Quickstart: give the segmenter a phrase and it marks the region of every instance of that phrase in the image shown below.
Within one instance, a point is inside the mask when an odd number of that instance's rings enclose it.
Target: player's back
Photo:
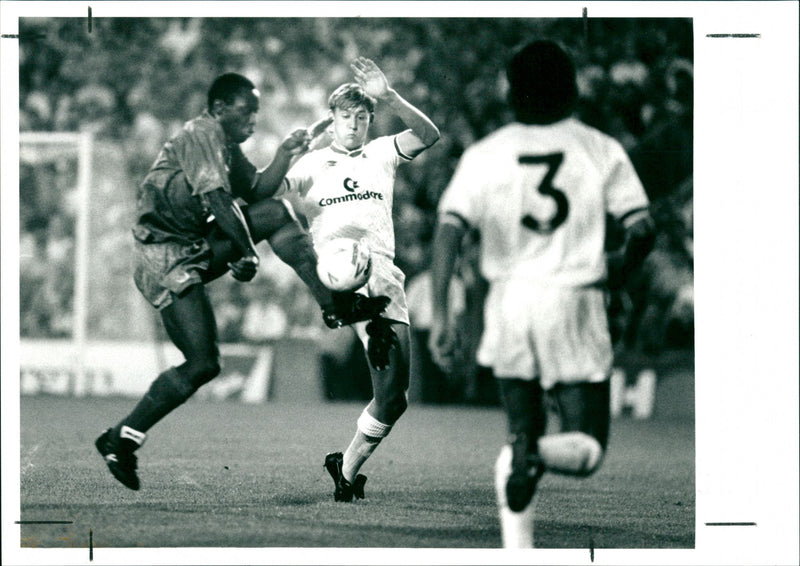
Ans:
[[[595,284],[605,278],[605,211],[622,214],[620,200],[606,191],[614,182],[620,162],[630,164],[621,146],[612,138],[570,117],[550,125],[528,125],[516,123],[505,126],[468,149],[464,157],[465,169],[461,183],[470,185],[469,192],[474,191],[472,208],[482,237],[482,271],[489,280],[520,278],[550,284],[574,286]],[[639,184],[633,192],[639,195],[641,188]]]

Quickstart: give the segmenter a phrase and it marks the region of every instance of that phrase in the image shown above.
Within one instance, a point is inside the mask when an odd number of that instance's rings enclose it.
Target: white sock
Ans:
[[[358,471],[364,463],[371,455],[382,439],[376,439],[368,437],[358,430],[344,454],[342,471],[343,475],[349,482],[353,482]]]
[[[345,479],[352,483],[361,467],[371,455],[382,439],[388,435],[392,427],[379,421],[373,417],[364,409],[357,422],[357,431],[355,435],[343,456],[343,467],[342,472]]]
[[[501,450],[495,465],[495,481],[496,493],[502,536],[502,543],[504,548],[534,548],[534,497],[524,510],[515,513],[509,509],[506,497],[506,483],[511,472],[512,450],[510,445],[506,445]]]
[[[126,425],[123,425],[120,430],[120,439],[127,439],[132,441],[138,445],[138,446],[142,446],[146,438],[146,434],[130,427]]]
[[[548,435],[539,438],[538,445],[538,453],[550,471],[576,475],[587,475],[597,468],[603,455],[603,450],[596,439],[582,432],[568,432]]]

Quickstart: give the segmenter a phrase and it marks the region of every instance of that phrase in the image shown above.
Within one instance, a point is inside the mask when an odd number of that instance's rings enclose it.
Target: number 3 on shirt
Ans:
[[[564,157],[562,152],[543,155],[520,155],[518,159],[520,165],[547,165],[547,171],[537,189],[539,193],[554,200],[556,205],[556,211],[551,219],[537,219],[529,214],[525,215],[521,221],[524,227],[541,234],[550,234],[566,220],[569,212],[569,203],[565,194],[560,190],[552,185],[553,178],[561,165]]]

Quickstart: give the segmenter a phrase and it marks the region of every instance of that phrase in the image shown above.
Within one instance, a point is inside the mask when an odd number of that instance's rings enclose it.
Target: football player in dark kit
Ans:
[[[229,271],[236,280],[249,281],[256,275],[259,259],[255,244],[266,239],[278,257],[294,269],[322,308],[324,322],[331,329],[376,317],[387,305],[388,297],[370,298],[352,293],[332,293],[320,282],[316,270],[317,259],[309,237],[282,201],[268,198],[287,171],[293,157],[307,151],[309,142],[329,124],[329,120],[291,133],[282,142],[269,166],[258,172],[238,146],[253,134],[260,96],[253,83],[241,74],[227,73],[217,78],[208,91],[208,107],[200,116],[186,123],[181,131],[164,145],[139,189],[135,227],[134,280],[141,293],[160,313],[168,336],[185,356],[185,362],[158,375],[131,413],[103,433],[94,443],[115,478],[132,490],[140,489],[135,452],[143,443],[148,430],[220,373],[216,320],[204,285]],[[237,198],[248,204],[240,207]]]

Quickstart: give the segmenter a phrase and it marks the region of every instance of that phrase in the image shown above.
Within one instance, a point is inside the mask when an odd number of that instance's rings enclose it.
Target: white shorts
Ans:
[[[382,295],[388,296],[391,300],[382,317],[409,325],[409,318],[408,309],[404,287],[405,275],[394,263],[389,257],[374,252],[372,256],[372,272],[366,285],[357,291],[372,297]]]
[[[591,287],[567,288],[534,286],[528,281],[503,281],[492,283],[484,308],[485,327],[477,355],[479,364],[493,368],[495,377],[502,378],[541,379],[541,385],[546,391],[558,383],[599,382],[607,379],[612,366],[613,354],[607,319],[603,289]]]

